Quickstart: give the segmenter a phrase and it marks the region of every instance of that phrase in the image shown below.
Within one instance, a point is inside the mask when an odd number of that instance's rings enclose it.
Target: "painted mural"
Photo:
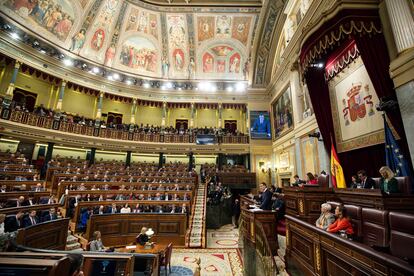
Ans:
[[[188,40],[186,28],[186,20],[185,15],[178,14],[180,15],[168,15],[167,18],[168,43],[169,49],[169,58],[171,66],[171,72],[172,76],[184,76],[188,73],[183,69],[186,67],[188,52]]]
[[[205,40],[206,40],[214,38],[215,26],[215,18],[212,16],[202,16],[198,17],[197,27],[198,33],[198,41],[201,42]]]
[[[294,126],[293,115],[293,111],[291,93],[290,86],[272,103],[273,123],[274,138],[276,140],[288,132],[292,130]]]
[[[217,30],[216,36],[219,38],[223,38],[230,37],[231,33],[231,29],[232,17],[227,15],[222,15],[217,17],[216,25],[217,27],[216,32]]]
[[[135,36],[128,39],[123,43],[121,52],[119,58],[121,64],[137,71],[142,72],[147,72],[152,73],[156,72],[157,68],[157,51],[156,47],[152,42],[147,39],[137,36]]]
[[[250,27],[251,26],[252,18],[250,17],[234,17],[233,21],[232,32],[232,38],[239,40],[242,44],[247,45]]]
[[[151,35],[157,39],[158,37],[158,18],[156,14],[147,11],[142,9],[132,8],[129,14],[128,19],[125,30],[128,31],[136,31]]]
[[[219,45],[211,48],[204,53],[202,59],[202,72],[212,74],[210,73],[221,74],[219,75],[225,74],[229,76],[241,75],[241,68],[242,56],[240,52],[233,48],[229,46],[225,45]]]
[[[252,30],[257,14],[241,12],[234,16],[209,8],[182,14],[162,11],[157,9],[150,10],[147,6],[120,0],[0,0],[0,13],[6,14],[10,18],[60,47],[72,53],[106,66],[134,72],[139,75],[177,79],[244,79],[245,64],[249,58],[252,39]]]
[[[9,0],[2,4],[11,10],[26,21],[27,25],[33,25],[41,27],[46,31],[52,34],[61,41],[65,41],[69,34],[74,24],[75,14],[71,1],[63,0],[42,0],[38,1],[28,0]]]

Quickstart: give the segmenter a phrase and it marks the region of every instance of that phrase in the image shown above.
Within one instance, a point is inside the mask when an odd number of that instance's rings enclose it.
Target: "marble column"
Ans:
[[[246,130],[245,134],[249,134],[250,132],[250,116],[249,111],[248,104],[246,104],[245,111],[245,122]]]
[[[221,128],[222,126],[222,111],[223,107],[222,109],[222,105],[223,104],[219,103],[218,108],[218,128]]]
[[[56,110],[61,110],[62,108],[64,94],[66,85],[66,82],[67,81],[63,80],[60,86],[59,90],[59,94],[58,101],[56,106]]]
[[[162,117],[161,125],[164,129],[166,123],[167,109],[167,103],[165,102],[163,102]]]
[[[300,178],[304,179],[305,174],[302,169],[302,161],[301,163],[302,158],[304,158],[301,153],[301,148],[300,150],[301,144],[300,146],[301,140],[300,138],[295,138],[295,160],[297,160],[296,163],[296,174],[300,176]]]
[[[191,113],[190,124],[190,128],[193,128],[194,126],[194,120],[196,111],[195,110],[195,104],[193,103],[191,103]]]
[[[394,36],[395,41],[398,52],[400,53],[414,46],[414,20],[412,12],[412,8],[407,0],[385,0],[386,4],[392,29]]]
[[[131,124],[135,124],[135,118],[137,107],[137,99],[135,98],[133,98],[133,101],[131,111],[131,117],[130,122]]]
[[[296,126],[299,123],[303,120],[303,95],[302,88],[300,83],[299,74],[297,67],[297,63],[296,63],[292,66],[290,74],[290,86],[292,98],[292,105],[294,114],[294,122]]]
[[[131,165],[132,152],[131,151],[127,151],[126,161],[125,162],[125,166],[128,167]]]
[[[97,110],[96,119],[101,119],[102,114],[103,100],[105,93],[101,91],[99,95],[98,106]]]
[[[414,91],[414,81],[411,81],[397,88],[396,91],[404,127],[405,132],[412,162],[414,165],[414,108],[413,110],[414,103],[414,99],[413,95]]]
[[[91,148],[89,159],[89,166],[93,165],[95,162],[96,148]]]
[[[5,98],[6,96],[6,98],[11,100],[13,98],[13,94],[15,86],[15,84],[21,64],[20,62],[16,60],[14,66],[12,74],[12,77],[6,92]]]

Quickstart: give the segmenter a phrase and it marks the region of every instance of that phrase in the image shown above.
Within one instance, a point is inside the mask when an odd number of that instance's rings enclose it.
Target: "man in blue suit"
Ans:
[[[257,136],[264,137],[270,137],[271,135],[271,129],[269,120],[266,118],[265,118],[264,114],[260,113],[258,117],[254,122],[252,127],[251,130],[252,134],[256,134]]]
[[[259,190],[262,192],[261,199],[260,209],[265,210],[271,210],[272,204],[272,193],[267,187],[266,183],[262,182],[259,186]]]

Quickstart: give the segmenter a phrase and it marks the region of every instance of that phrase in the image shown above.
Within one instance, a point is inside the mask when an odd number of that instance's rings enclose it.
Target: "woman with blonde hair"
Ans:
[[[381,191],[387,194],[398,193],[399,193],[398,182],[396,178],[394,176],[394,172],[387,166],[382,166],[379,171],[381,175],[380,186]]]

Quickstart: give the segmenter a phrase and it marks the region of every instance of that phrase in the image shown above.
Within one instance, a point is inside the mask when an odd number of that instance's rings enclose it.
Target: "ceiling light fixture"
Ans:
[[[63,60],[64,65],[67,66],[73,66],[74,62],[73,64],[73,61],[70,59],[67,58]]]
[[[236,91],[241,92],[245,91],[246,87],[246,84],[242,82],[238,82],[236,85]]]
[[[14,32],[13,31],[10,35],[12,38],[17,40],[21,38],[20,37],[18,33]]]

